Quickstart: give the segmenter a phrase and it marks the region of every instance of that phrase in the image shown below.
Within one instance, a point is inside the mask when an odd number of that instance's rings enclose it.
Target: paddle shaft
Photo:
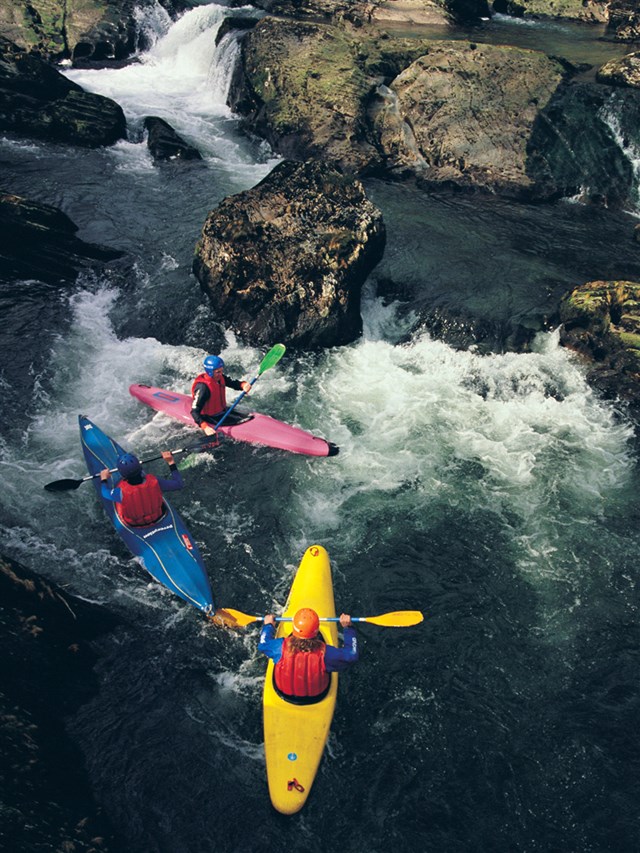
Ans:
[[[56,481],[49,483],[44,486],[45,490],[54,491],[76,489],[83,483],[99,477],[101,472],[92,475],[88,475],[80,479],[69,479]],[[210,447],[216,446],[216,442],[210,440],[185,447],[168,451],[173,455],[187,453],[196,450],[204,450]],[[142,466],[143,465],[163,458],[161,454],[141,461]],[[118,468],[110,468],[109,473],[116,473]]]
[[[362,617],[351,617],[351,622],[364,622],[384,627],[408,627],[419,624],[425,618],[420,611],[412,610],[385,613],[376,616]],[[225,608],[225,612],[236,621],[237,627],[243,627],[252,623],[263,621],[264,617],[251,615],[229,608]],[[341,617],[319,617],[320,621],[331,622],[339,622]],[[274,617],[276,622],[292,622],[292,617]]]
[[[264,357],[259,367],[257,375],[248,383],[252,387],[263,372],[272,367],[281,359],[285,351],[284,345],[280,344],[276,344]],[[243,391],[236,399],[216,424],[213,428],[217,430],[248,392]]]
[[[218,429],[243,398],[248,392],[243,391],[236,399],[220,419],[214,426],[214,430],[218,430]],[[255,376],[249,383],[252,387],[259,377]]]

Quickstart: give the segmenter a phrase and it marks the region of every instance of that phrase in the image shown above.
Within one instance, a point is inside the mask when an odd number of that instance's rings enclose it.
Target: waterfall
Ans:
[[[609,130],[611,135],[619,148],[631,165],[633,172],[633,184],[631,194],[631,213],[640,216],[640,141],[633,140],[628,131],[624,128],[621,117],[623,104],[619,104],[616,94],[612,94],[607,104],[600,109],[599,117]]]

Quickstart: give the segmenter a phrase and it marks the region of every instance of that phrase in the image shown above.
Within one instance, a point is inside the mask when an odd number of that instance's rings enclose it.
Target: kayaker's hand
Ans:
[[[252,387],[250,382],[246,381],[242,381],[241,383],[241,387],[242,391],[246,394],[250,393]]]
[[[340,623],[343,628],[349,627],[353,627],[350,615],[344,614],[344,613],[340,615]]]
[[[171,451],[163,451],[161,454],[163,459],[167,462],[168,465],[174,465],[175,461]]]
[[[100,470],[100,478],[101,482],[105,482],[110,478],[111,474],[110,470],[107,468]]]
[[[212,427],[208,425],[203,425],[202,428],[206,435],[209,436],[215,436],[216,434],[216,430]]]
[[[265,615],[264,620],[263,620],[265,625],[275,625],[275,616],[272,614],[269,614]]]

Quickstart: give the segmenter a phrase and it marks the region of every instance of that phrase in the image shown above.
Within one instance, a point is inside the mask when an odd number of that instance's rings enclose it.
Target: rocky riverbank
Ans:
[[[2,645],[0,705],[0,848],[16,853],[39,850],[74,851],[78,853],[104,853],[121,850],[109,822],[93,798],[82,755],[65,730],[65,718],[90,697],[96,688],[93,667],[97,659],[90,643],[99,635],[114,628],[117,620],[99,607],[77,599],[11,560],[0,555],[0,636]]]

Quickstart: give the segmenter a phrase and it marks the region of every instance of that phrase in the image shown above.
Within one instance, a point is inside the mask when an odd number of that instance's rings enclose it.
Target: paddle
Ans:
[[[274,366],[278,363],[284,354],[286,349],[283,344],[275,344],[264,357],[261,362],[256,376],[248,383],[253,386],[262,373]],[[217,430],[237,405],[248,392],[243,391],[236,399],[216,424],[213,428]]]
[[[78,489],[81,484],[100,476],[100,471],[97,474],[86,476],[80,479],[63,479],[51,482],[45,485],[43,489],[54,492]],[[217,446],[218,442],[210,438],[205,441],[179,449],[171,450],[172,455],[193,452],[200,452]],[[158,455],[141,461],[142,465],[161,459],[163,455]],[[118,468],[110,468],[110,472],[115,473]]]
[[[377,616],[357,617],[352,617],[351,622],[363,622],[388,627],[406,627],[418,624],[423,621],[424,617],[420,611],[412,610],[385,613]],[[230,615],[236,622],[238,627],[243,627],[254,622],[263,620],[264,616],[252,616],[230,608],[224,608],[225,613]],[[319,617],[320,621],[331,622],[340,622],[340,617]],[[276,617],[276,622],[283,622],[292,621],[292,617]]]

